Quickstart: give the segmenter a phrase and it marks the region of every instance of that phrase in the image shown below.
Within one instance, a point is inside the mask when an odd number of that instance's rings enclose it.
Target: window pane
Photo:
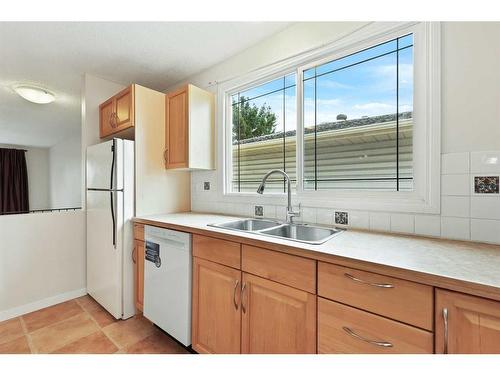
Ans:
[[[233,169],[232,190],[238,192],[250,192],[255,193],[265,173],[272,169],[282,169],[292,174],[295,179],[296,120],[296,98],[295,75],[287,76],[247,90],[239,94],[239,103],[233,106]],[[278,176],[272,176],[267,182],[266,191],[284,192],[284,180]],[[289,86],[285,90],[285,83]]]
[[[410,34],[399,38],[398,44],[399,42],[399,47],[400,49],[408,46],[413,45],[413,34]]]
[[[396,40],[393,40],[365,50],[347,56],[322,65],[317,67],[316,68],[316,74],[318,75],[325,74],[332,71],[344,68],[350,65],[359,63],[365,60],[369,59],[388,53],[396,51],[397,47]]]
[[[316,76],[304,80],[304,189],[327,189],[412,190],[412,121],[413,99],[413,47],[408,47],[398,51],[396,39],[360,52],[316,67]],[[406,42],[411,36],[404,38]]]

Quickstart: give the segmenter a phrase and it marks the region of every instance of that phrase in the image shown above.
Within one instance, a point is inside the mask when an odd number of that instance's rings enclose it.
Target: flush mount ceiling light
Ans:
[[[18,85],[13,87],[14,91],[24,99],[34,103],[41,104],[47,104],[53,102],[55,99],[55,95],[47,90],[43,88],[31,85],[24,84],[22,85]]]

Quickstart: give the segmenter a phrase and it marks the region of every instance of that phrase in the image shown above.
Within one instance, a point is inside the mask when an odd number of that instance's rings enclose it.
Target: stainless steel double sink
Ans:
[[[289,240],[311,244],[322,244],[338,234],[342,233],[342,229],[318,227],[306,224],[297,224],[283,223],[278,221],[262,219],[242,219],[223,223],[209,224],[209,226],[256,234]]]

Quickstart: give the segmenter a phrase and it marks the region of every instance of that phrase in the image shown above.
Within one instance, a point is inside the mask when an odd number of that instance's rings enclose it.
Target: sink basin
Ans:
[[[211,226],[229,229],[245,231],[258,231],[275,227],[276,227],[282,224],[276,221],[260,219],[245,219],[243,220],[239,220],[217,224],[211,224]]]
[[[322,244],[343,231],[339,229],[328,228],[312,226],[307,224],[285,224],[278,221],[262,219],[241,219],[222,223],[212,224],[208,224],[209,226],[233,230],[247,232],[295,241],[311,244]]]
[[[278,227],[262,230],[260,233],[270,236],[302,242],[312,244],[320,244],[325,242],[337,234],[341,233],[341,230],[311,226],[304,224],[285,224]]]

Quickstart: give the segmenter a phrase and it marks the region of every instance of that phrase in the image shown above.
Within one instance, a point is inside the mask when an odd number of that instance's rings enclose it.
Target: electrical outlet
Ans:
[[[255,216],[259,216],[262,217],[263,215],[263,206],[255,206]]]
[[[334,215],[335,220],[335,224],[340,225],[348,225],[348,212],[339,211],[335,211],[335,217]]]
[[[210,183],[211,182],[205,181],[203,186],[205,191],[211,190],[210,189]]]

